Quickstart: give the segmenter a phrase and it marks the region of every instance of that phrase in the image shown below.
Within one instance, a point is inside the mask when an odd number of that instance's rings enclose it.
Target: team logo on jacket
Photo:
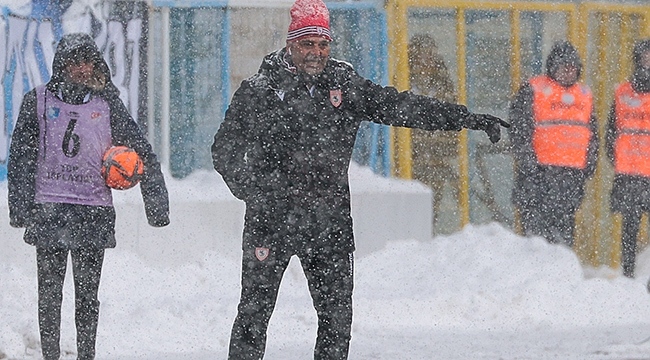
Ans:
[[[333,106],[338,108],[341,104],[342,100],[342,93],[340,89],[332,89],[334,90],[330,90],[330,102],[331,102]]]
[[[260,247],[256,247],[255,250],[255,254],[256,258],[260,261],[263,261],[268,258],[269,254],[270,254],[270,250],[267,248]]]
[[[47,117],[51,119],[55,119],[59,117],[60,111],[61,110],[57,107],[49,107],[47,111]]]

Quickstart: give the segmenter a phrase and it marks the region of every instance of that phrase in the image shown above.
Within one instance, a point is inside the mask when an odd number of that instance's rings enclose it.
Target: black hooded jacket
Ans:
[[[642,176],[629,175],[625,174],[616,174],[614,180],[610,198],[611,211],[625,213],[629,211],[650,211],[650,178]],[[644,68],[641,64],[641,57],[644,52],[650,52],[650,40],[643,40],[635,45],[633,52],[633,65],[634,69],[629,81],[634,91],[638,93],[650,93],[650,68]],[[608,158],[613,165],[614,162],[614,153],[615,141],[617,137],[616,124],[616,105],[615,102],[611,105],[608,121],[606,136],[606,146]]]
[[[223,177],[233,194],[247,203],[244,246],[269,247],[335,248],[351,252],[354,248],[348,179],[348,169],[357,131],[362,120],[389,125],[434,130],[459,130],[466,126],[465,121],[469,114],[464,106],[441,102],[431,98],[398,91],[391,87],[383,87],[359,76],[349,64],[330,58],[323,72],[314,78],[297,73],[290,63],[286,50],[282,49],[265,57],[258,73],[243,82],[234,95],[223,122],[215,136],[212,152],[214,167]]]
[[[74,248],[84,246],[93,246],[99,248],[110,248],[115,246],[114,228],[115,224],[115,211],[113,207],[80,205],[59,203],[35,203],[35,179],[40,133],[37,106],[36,92],[33,88],[24,96],[16,126],[12,134],[8,167],[8,199],[11,225],[15,227],[26,227],[25,242],[41,247]],[[118,90],[111,81],[109,68],[91,37],[85,34],[71,34],[64,36],[57,47],[52,67],[52,78],[45,86],[54,94],[60,94],[63,101],[73,104],[82,104],[87,95],[103,97],[109,104],[112,145],[123,145],[134,149],[143,160],[145,171],[140,186],[148,221],[153,226],[166,226],[169,222],[169,210],[168,195],[159,162],[150,145],[120,99]],[[65,81],[64,70],[66,63],[80,57],[93,60],[96,73],[95,80],[92,86],[73,85]]]
[[[571,201],[576,207],[580,202],[584,193],[584,183],[595,172],[598,153],[598,128],[595,113],[593,109],[590,124],[592,135],[588,148],[587,159],[587,166],[583,169],[543,165],[539,163],[532,145],[532,140],[535,124],[533,112],[533,89],[528,81],[520,87],[511,104],[509,118],[511,125],[509,130],[512,152],[516,166],[515,181],[512,201],[517,206],[538,206],[542,196],[553,203]],[[577,51],[569,42],[557,42],[553,47],[546,60],[546,73],[553,81],[557,70],[561,64],[572,64],[578,68],[578,77],[582,69],[582,65]]]

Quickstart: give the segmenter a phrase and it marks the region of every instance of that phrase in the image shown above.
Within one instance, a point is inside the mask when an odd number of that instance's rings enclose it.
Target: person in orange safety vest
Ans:
[[[633,52],[633,72],[630,80],[619,85],[615,91],[614,101],[609,116],[606,137],[607,154],[614,167],[615,177],[610,199],[611,211],[622,214],[623,219],[622,236],[622,252],[621,263],[624,275],[633,279],[635,272],[635,264],[637,244],[637,236],[642,214],[650,211],[650,39],[638,42],[635,46]]]
[[[512,126],[509,131],[515,165],[515,178],[513,192],[513,202],[520,215],[522,228],[526,236],[541,236],[551,243],[560,243],[572,247],[574,238],[575,214],[584,196],[584,186],[587,180],[595,171],[598,152],[597,122],[594,113],[592,93],[587,86],[578,82],[582,69],[582,64],[577,50],[568,41],[561,41],[554,44],[547,58],[545,74],[533,77],[521,86],[512,102],[509,115]]]

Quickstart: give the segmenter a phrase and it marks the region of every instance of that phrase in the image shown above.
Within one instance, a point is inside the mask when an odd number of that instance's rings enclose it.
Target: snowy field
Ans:
[[[459,233],[429,239],[413,229],[414,238],[407,238],[403,229],[394,229],[392,239],[371,244],[371,219],[376,219],[376,229],[386,228],[385,208],[408,213],[404,198],[416,208],[411,214],[416,223],[392,227],[426,227],[417,225],[417,197],[426,205],[430,194],[419,184],[376,177],[364,168],[351,168],[354,212],[366,228],[360,233],[356,257],[353,334],[349,359],[582,359],[650,359],[650,297],[644,284],[650,275],[650,253],[641,254],[638,279],[629,281],[610,269],[582,269],[576,256],[567,248],[547,244],[542,238],[522,238],[497,224],[469,226]],[[243,204],[230,196],[216,173],[200,173],[182,181],[168,181],[172,202],[172,226],[158,230],[146,226],[138,188],[116,194],[118,213],[118,247],[107,251],[100,291],[101,306],[97,348],[97,360],[202,360],[226,358],[230,328],[235,315],[239,289],[239,237]],[[37,321],[34,249],[21,241],[22,231],[7,227],[6,184],[0,184],[0,314],[0,359],[40,359]],[[299,264],[293,260],[285,276],[269,332],[266,359],[297,360],[311,359],[316,331],[316,317]],[[66,280],[63,311],[62,346],[66,359],[75,359],[72,280],[70,272]],[[382,210],[362,194],[372,194],[386,203]]]

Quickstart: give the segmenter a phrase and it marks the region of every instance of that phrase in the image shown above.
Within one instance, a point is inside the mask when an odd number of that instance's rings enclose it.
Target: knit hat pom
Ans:
[[[330,33],[329,20],[329,12],[325,4],[322,0],[297,0],[290,9],[291,21],[287,36],[287,41],[296,40],[300,38],[311,36],[320,36],[332,41]]]

